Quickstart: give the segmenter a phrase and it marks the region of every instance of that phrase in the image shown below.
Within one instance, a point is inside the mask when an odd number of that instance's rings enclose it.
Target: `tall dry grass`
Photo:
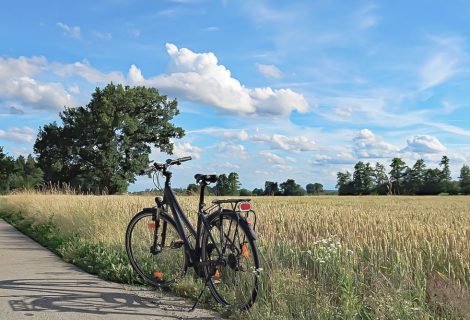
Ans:
[[[391,319],[460,318],[470,317],[470,197],[348,197],[322,196],[318,197],[255,197],[253,201],[258,217],[257,230],[264,271],[262,275],[262,294],[250,314],[241,316],[262,319],[324,319],[328,318],[359,319]],[[152,197],[128,196],[96,196],[23,193],[2,198],[1,211],[19,212],[39,225],[51,216],[63,235],[74,234],[93,243],[102,243],[115,248],[124,246],[124,236],[127,224],[133,215],[143,208],[154,205]],[[192,221],[196,219],[197,197],[180,197],[180,202]]]

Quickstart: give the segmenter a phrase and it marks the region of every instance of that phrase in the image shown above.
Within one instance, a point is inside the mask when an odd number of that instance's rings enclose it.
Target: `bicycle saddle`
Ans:
[[[217,182],[218,178],[218,176],[214,174],[215,175],[207,175],[201,174],[197,174],[193,177],[196,179],[196,183],[204,182],[208,183],[212,183]]]

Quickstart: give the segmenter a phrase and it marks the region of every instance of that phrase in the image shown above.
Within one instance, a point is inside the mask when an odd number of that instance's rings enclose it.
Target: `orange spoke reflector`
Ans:
[[[153,221],[152,223],[148,223],[148,228],[150,229],[154,229],[156,225],[155,224]]]
[[[213,283],[215,284],[220,284],[221,282],[219,278],[220,278],[220,274],[219,270],[216,269],[216,271],[214,275],[215,280],[214,278]]]
[[[250,255],[248,250],[245,244],[242,244],[242,248],[241,246],[243,256],[246,258],[250,257],[248,256]]]
[[[164,279],[163,278],[164,273],[162,272],[154,272],[153,275],[154,277],[160,280]]]

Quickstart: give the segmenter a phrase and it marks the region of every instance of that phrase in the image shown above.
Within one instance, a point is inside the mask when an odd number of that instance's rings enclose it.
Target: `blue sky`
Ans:
[[[184,138],[175,142],[175,155],[192,155],[195,160],[176,169],[174,186],[184,186],[191,182],[194,172],[219,173],[239,172],[243,188],[262,187],[266,180],[284,181],[292,177],[299,183],[321,182],[328,188],[334,188],[336,171],[350,169],[359,160],[389,164],[392,157],[401,156],[410,166],[421,157],[431,166],[436,166],[443,154],[449,155],[455,179],[461,166],[470,160],[470,75],[469,20],[470,4],[466,1],[396,1],[382,2],[360,1],[211,1],[198,0],[152,1],[119,0],[70,2],[58,1],[18,1],[3,3],[0,18],[0,144],[12,156],[30,153],[39,127],[56,119],[63,106],[86,105],[93,90],[110,82],[157,87],[162,93],[178,99],[181,113],[174,121],[188,132]],[[152,186],[146,178],[140,178],[129,190],[143,189]],[[154,149],[152,159],[161,160],[169,157]]]

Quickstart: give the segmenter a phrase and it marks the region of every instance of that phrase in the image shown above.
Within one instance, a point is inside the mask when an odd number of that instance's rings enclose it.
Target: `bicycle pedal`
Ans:
[[[176,241],[172,241],[171,246],[172,249],[176,249],[180,248],[184,245],[184,241],[182,240],[174,240]]]

